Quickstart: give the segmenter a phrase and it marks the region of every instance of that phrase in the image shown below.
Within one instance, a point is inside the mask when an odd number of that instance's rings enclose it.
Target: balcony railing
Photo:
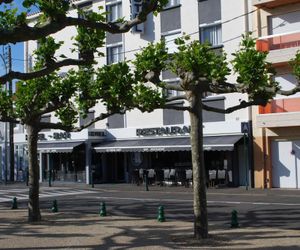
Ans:
[[[300,98],[293,98],[289,99],[279,99],[273,100],[264,107],[262,106],[259,107],[259,114],[267,114],[276,113],[295,112],[300,112]]]
[[[262,51],[267,51],[278,50],[283,49],[296,47],[300,47],[300,30],[296,32],[283,34],[279,35],[275,35],[264,37],[259,38],[256,42],[257,50]]]

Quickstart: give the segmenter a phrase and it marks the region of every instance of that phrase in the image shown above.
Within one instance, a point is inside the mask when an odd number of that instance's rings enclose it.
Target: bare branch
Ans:
[[[213,93],[220,94],[230,93],[237,92],[243,92],[242,90],[242,86],[241,84],[237,84],[229,83],[225,82],[219,83],[213,80],[211,84],[209,84],[209,89],[208,91]]]
[[[249,107],[255,105],[260,105],[265,106],[267,103],[267,101],[262,99],[256,99],[258,100],[248,101],[250,102],[243,101],[238,105],[225,109],[216,108],[214,107],[208,106],[204,104],[202,104],[204,110],[213,112],[226,114],[231,113],[237,110]]]
[[[18,124],[21,123],[20,121],[10,117],[6,117],[0,116],[0,121],[3,122],[9,122]]]
[[[20,72],[12,71],[0,77],[0,82],[3,84],[8,81],[14,79],[25,80],[29,80],[35,78],[41,77],[51,73],[56,70],[62,67],[67,66],[73,65],[74,66],[79,66],[86,65],[93,62],[94,61],[89,61],[81,59],[65,59],[63,60],[58,62],[54,62],[54,63],[40,70],[32,72],[24,73]]]
[[[156,10],[158,5],[158,1],[148,1],[143,3],[141,12],[133,19],[125,22],[121,24],[113,23],[96,22],[87,20],[80,18],[69,17],[62,15],[46,24],[42,26],[31,27],[26,24],[20,25],[11,30],[0,29],[0,45],[4,45],[8,43],[13,43],[26,41],[31,40],[36,40],[40,38],[45,37],[58,32],[66,27],[71,26],[83,26],[89,28],[98,29],[106,31],[112,33],[123,33],[129,31],[132,27],[145,21],[146,21],[148,14]]]
[[[7,3],[11,3],[15,0],[0,0],[0,6],[2,3],[9,4]]]

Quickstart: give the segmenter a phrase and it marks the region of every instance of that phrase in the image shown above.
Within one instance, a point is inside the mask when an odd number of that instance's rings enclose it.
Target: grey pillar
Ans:
[[[85,157],[86,173],[86,184],[91,184],[91,180],[90,176],[91,170],[91,142],[87,141],[85,144]]]
[[[42,158],[42,154],[43,153],[39,152],[39,161],[40,175],[39,182],[41,183],[43,180],[43,172],[42,169],[43,171],[42,161],[43,163]]]

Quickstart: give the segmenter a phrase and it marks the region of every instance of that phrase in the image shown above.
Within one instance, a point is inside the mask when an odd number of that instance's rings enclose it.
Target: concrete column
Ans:
[[[43,164],[42,158],[42,154],[40,151],[39,156],[39,163],[40,173],[40,177],[39,182],[41,183],[43,179],[43,169],[42,162]]]
[[[86,173],[86,184],[90,184],[91,182],[90,176],[91,170],[91,143],[90,141],[86,141],[85,146],[85,157]]]

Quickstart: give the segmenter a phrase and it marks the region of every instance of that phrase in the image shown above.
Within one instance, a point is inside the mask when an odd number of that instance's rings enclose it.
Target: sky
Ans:
[[[11,43],[12,49],[12,70],[17,71],[19,71],[23,72],[24,70],[24,60],[23,43],[19,43],[14,45],[12,44]],[[16,7],[21,11],[25,9],[22,6],[22,0],[17,0],[15,2],[14,0]],[[2,76],[5,72],[5,68],[1,59],[0,64],[0,73]],[[2,45],[0,48],[0,54],[2,54]],[[2,8],[4,7],[0,7],[0,10],[4,9]]]

